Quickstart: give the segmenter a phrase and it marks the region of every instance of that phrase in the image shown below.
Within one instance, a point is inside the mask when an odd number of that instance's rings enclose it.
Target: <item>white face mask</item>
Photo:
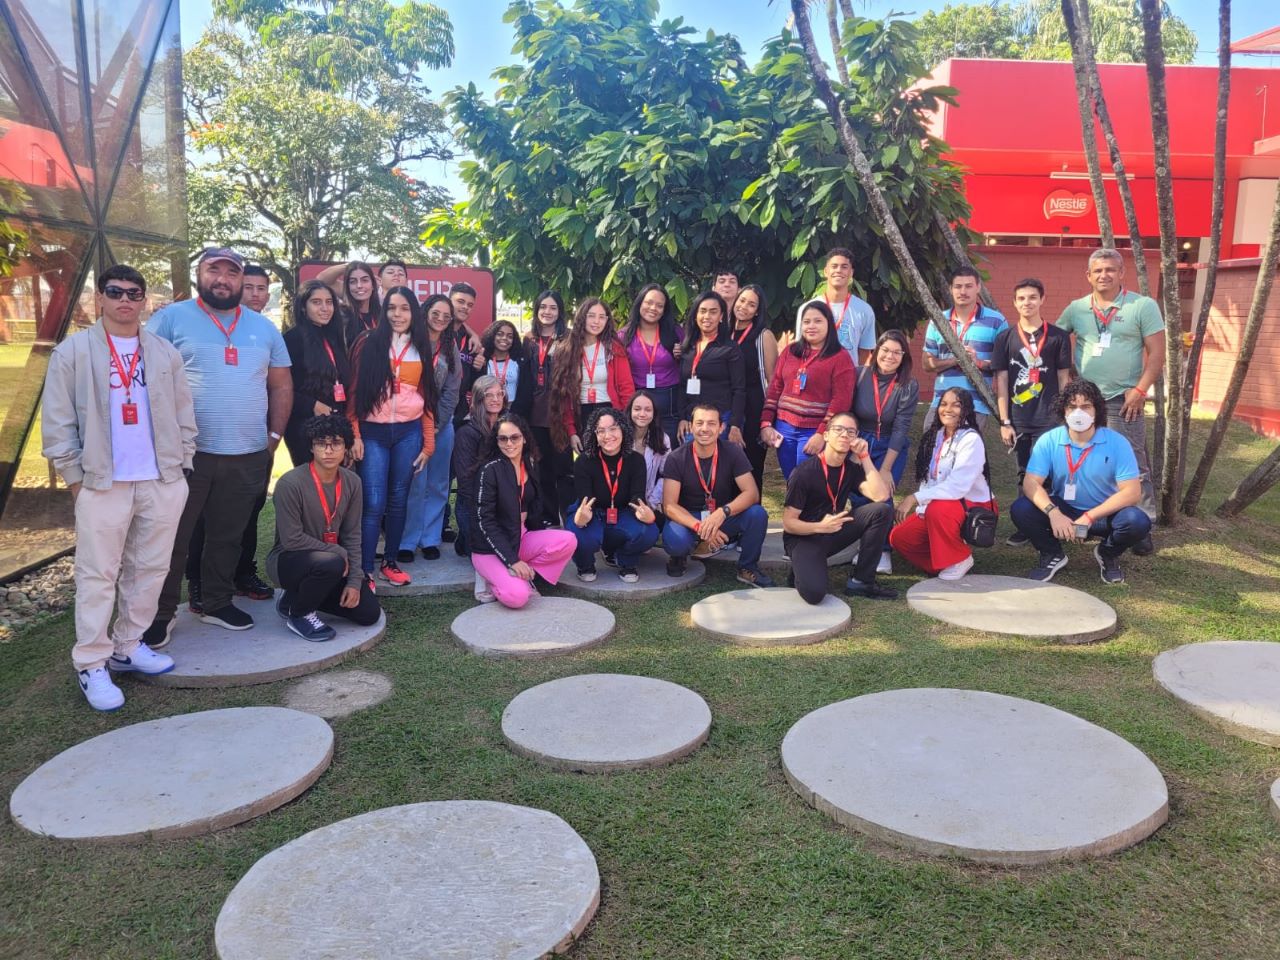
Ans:
[[[1074,409],[1065,416],[1065,422],[1070,429],[1077,432],[1084,432],[1094,425],[1094,415],[1082,409]]]

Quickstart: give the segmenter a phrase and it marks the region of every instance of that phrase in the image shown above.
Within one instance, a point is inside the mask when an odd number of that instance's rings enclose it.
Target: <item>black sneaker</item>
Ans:
[[[1155,550],[1155,546],[1152,538],[1150,533],[1131,547],[1131,552],[1136,556],[1144,557],[1154,554]]]
[[[1008,545],[1019,546],[1025,545],[1031,542],[1029,537],[1020,530],[1015,530],[1015,532],[1009,536],[1006,542]]]
[[[603,553],[603,560],[606,566],[613,568],[617,568],[619,565],[615,554],[608,553]]]
[[[236,595],[246,597],[253,600],[264,600],[271,599],[274,595],[274,589],[260,578],[255,571],[237,580],[235,584]]]
[[[864,582],[851,578],[846,582],[845,595],[875,600],[879,599],[884,600],[896,599],[899,595],[899,590],[881,585],[877,581]]]
[[[670,556],[667,561],[666,568],[668,576],[675,578],[683,577],[687,569],[687,557],[683,556]]]
[[[446,543],[454,543],[457,539],[457,532],[451,528],[445,528],[442,532],[442,541]]]
[[[756,568],[738,568],[736,580],[756,588],[770,588],[775,586],[774,580]]]
[[[1102,552],[1100,543],[1094,550],[1094,556],[1098,563],[1102,582],[1109,585],[1118,585],[1125,583],[1125,577],[1116,557],[1110,556]]]
[[[142,642],[153,650],[161,649],[170,643],[176,620],[155,620],[144,632],[141,638]]]
[[[288,620],[291,616],[285,603],[286,593],[282,590],[276,598],[274,606],[277,613],[282,619]]]
[[[1067,565],[1068,559],[1064,551],[1057,554],[1040,553],[1038,565],[1028,573],[1028,578],[1040,582],[1050,582],[1058,571]]]
[[[188,608],[194,614],[199,615],[203,613],[202,582],[198,580],[188,580]]]
[[[398,564],[406,564],[414,562],[415,558],[415,553],[411,550],[398,550],[396,556],[396,560]]]
[[[206,612],[199,617],[202,622],[219,626],[226,629],[238,631],[251,629],[254,625],[254,620],[249,614],[229,603],[216,610]]]
[[[421,547],[421,553],[424,559],[429,560],[437,560],[441,558],[441,553],[439,548],[435,546]]]
[[[313,642],[323,642],[333,639],[336,635],[334,628],[328,625],[314,611],[302,616],[291,617],[286,621],[289,630],[305,640]]]

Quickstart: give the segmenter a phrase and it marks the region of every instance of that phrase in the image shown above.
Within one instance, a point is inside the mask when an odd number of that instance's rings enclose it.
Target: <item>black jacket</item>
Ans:
[[[477,495],[478,475],[491,434],[484,432],[469,418],[456,432],[451,462],[452,471],[457,480],[457,499],[474,504]]]
[[[471,549],[476,554],[496,554],[508,567],[519,560],[519,546],[523,532],[520,517],[519,488],[515,468],[507,458],[501,456],[488,462],[480,469],[477,493],[477,523],[479,536],[472,538]],[[527,530],[539,530],[544,526],[538,470],[530,470],[526,480],[527,502]]]

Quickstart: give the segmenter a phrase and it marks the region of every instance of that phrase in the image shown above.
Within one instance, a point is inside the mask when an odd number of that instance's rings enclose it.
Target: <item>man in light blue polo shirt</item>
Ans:
[[[961,266],[952,272],[949,284],[954,307],[942,320],[950,324],[981,372],[988,388],[992,387],[994,346],[997,336],[1009,326],[1002,314],[980,303],[981,279],[976,269],[970,266]],[[924,420],[924,429],[928,429],[935,417],[938,399],[948,389],[956,387],[968,390],[973,398],[979,429],[983,428],[992,411],[961,369],[957,360],[934,324],[930,324],[924,337],[922,359],[924,370],[937,374],[934,386],[934,398]]]
[[[200,579],[203,587],[203,621],[237,631],[252,628],[253,618],[232,604],[234,572],[239,559],[241,538],[257,497],[268,481],[273,459],[292,406],[291,362],[279,330],[264,316],[241,306],[244,262],[240,255],[226,248],[205,249],[197,264],[197,299],[177,302],[158,312],[147,325],[148,331],[174,344],[182,358],[193,396],[197,429],[196,452],[189,482],[189,495],[176,537],[169,573],[162,590],[156,617],[142,639],[155,649],[170,641],[190,537],[198,519],[203,513],[206,532]]]
[[[852,294],[851,289],[853,277],[853,254],[848,248],[836,247],[828,251],[823,267],[823,275],[826,282],[823,290],[811,299],[824,301],[831,310],[836,322],[838,340],[849,354],[856,368],[865,364],[876,346],[876,319],[872,307],[864,300]],[[801,317],[810,300],[799,307],[796,317],[795,337],[799,337]],[[779,349],[784,349],[793,339],[786,339]],[[732,301],[727,301],[732,312]]]
[[[1043,435],[1031,451],[1021,495],[1010,508],[1015,525],[1039,550],[1039,561],[1028,577],[1046,583],[1068,562],[1062,543],[1101,539],[1094,552],[1104,584],[1121,584],[1125,580],[1117,558],[1149,535],[1152,520],[1137,506],[1141,497],[1140,473],[1136,456],[1127,438],[1106,426],[1109,414],[1101,390],[1089,380],[1073,379],[1055,400],[1058,418],[1066,422]]]

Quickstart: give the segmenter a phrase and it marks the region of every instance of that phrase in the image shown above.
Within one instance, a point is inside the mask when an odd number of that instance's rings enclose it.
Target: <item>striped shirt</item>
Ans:
[[[963,328],[962,343],[973,348],[979,361],[989,362],[993,359],[995,339],[1000,332],[1009,327],[1002,314],[979,304],[973,319],[966,329],[957,318],[955,329],[958,335]],[[980,414],[988,415],[992,412],[959,367],[954,367],[937,374],[934,384],[934,396],[932,405],[936,406],[939,397],[948,389],[955,387],[966,389],[973,396],[975,411]],[[936,326],[931,323],[924,337],[923,351],[936,359],[950,359],[953,355]],[[986,372],[983,377],[988,387],[992,385],[992,373]],[[943,315],[943,322],[950,322],[951,311]]]

